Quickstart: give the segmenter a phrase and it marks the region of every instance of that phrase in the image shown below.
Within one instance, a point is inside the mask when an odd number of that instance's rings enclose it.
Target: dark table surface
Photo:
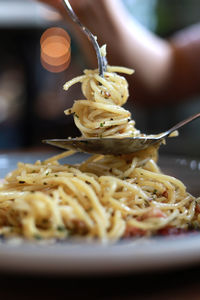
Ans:
[[[42,277],[11,274],[0,274],[1,289],[0,294],[0,299],[6,300],[9,299],[31,300],[54,299],[136,299],[140,300],[147,299],[152,299],[156,300],[163,299],[178,299],[182,300],[189,299],[193,300],[200,299],[200,264],[197,266],[189,268],[170,271],[138,274],[129,274],[124,276],[108,277],[60,277],[46,276]]]

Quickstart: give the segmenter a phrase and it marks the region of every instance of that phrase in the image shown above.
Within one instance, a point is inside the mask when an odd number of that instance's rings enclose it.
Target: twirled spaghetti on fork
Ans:
[[[74,113],[74,120],[76,125],[79,129],[84,137],[112,137],[121,138],[140,135],[140,132],[135,127],[135,122],[131,118],[130,112],[120,106],[126,103],[129,95],[128,88],[128,84],[125,78],[117,74],[116,72],[124,73],[129,75],[133,73],[133,70],[122,67],[114,67],[108,66],[107,71],[104,75],[104,79],[98,74],[98,70],[85,70],[83,75],[71,80],[64,85],[64,89],[67,90],[73,85],[81,81],[83,94],[86,98],[86,100],[77,100],[71,109],[67,109],[64,113],[69,114]]]

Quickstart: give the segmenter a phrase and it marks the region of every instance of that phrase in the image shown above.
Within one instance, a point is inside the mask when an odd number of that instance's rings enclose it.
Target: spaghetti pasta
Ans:
[[[7,237],[22,236],[28,239],[47,239],[52,238],[63,239],[73,236],[83,236],[87,238],[97,238],[103,241],[116,241],[125,237],[157,234],[162,230],[168,228],[186,230],[191,226],[199,225],[200,219],[200,201],[188,193],[184,184],[176,178],[163,174],[157,165],[158,147],[154,145],[144,150],[132,154],[116,156],[108,155],[93,155],[79,165],[60,164],[59,159],[75,154],[73,151],[68,151],[42,162],[38,160],[35,164],[19,163],[17,169],[7,175],[4,182],[0,187],[0,234]],[[82,90],[87,100],[79,100],[75,102],[72,108],[65,111],[66,114],[74,113],[75,122],[84,137],[117,137],[121,138],[140,135],[129,112],[121,107],[126,101],[128,97],[128,84],[124,77],[117,75],[116,72],[132,74],[132,70],[124,68],[109,66],[104,78],[100,77],[97,70],[85,70],[84,75],[76,78],[65,84],[65,90],[77,82],[82,82]]]
[[[34,164],[19,163],[18,168],[6,177],[6,182],[0,187],[0,233],[6,236],[20,235],[29,239],[54,238],[65,238],[71,236],[84,236],[90,238],[98,238],[103,241],[116,241],[123,237],[131,236],[156,234],[161,229],[168,227],[187,230],[189,225],[199,222],[199,216],[196,209],[198,205],[197,200],[187,192],[183,183],[173,177],[162,174],[156,164],[157,150],[154,146],[134,154],[117,157],[98,155],[94,155],[79,165],[60,164],[58,160],[64,156],[72,155],[72,151],[66,152],[59,156],[53,157],[43,162],[38,161]]]
[[[79,100],[75,102],[72,108],[65,111],[65,115],[74,114],[74,120],[76,125],[79,129],[84,137],[102,137],[100,138],[110,137],[121,138],[133,136],[137,136],[141,133],[134,127],[135,123],[134,120],[131,120],[131,115],[129,111],[121,107],[126,102],[129,95],[128,90],[128,84],[125,78],[115,73],[116,72],[132,74],[133,70],[127,68],[108,66],[107,71],[104,75],[104,79],[98,74],[98,70],[85,70],[83,75],[71,80],[64,85],[64,89],[67,90],[73,85],[79,82],[82,84],[82,91],[87,100]]]

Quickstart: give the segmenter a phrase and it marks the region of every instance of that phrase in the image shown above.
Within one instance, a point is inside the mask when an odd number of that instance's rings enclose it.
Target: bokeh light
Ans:
[[[68,34],[64,29],[57,27],[53,27],[48,29],[43,33],[43,34],[40,41],[41,49],[41,63],[44,68],[51,72],[57,73],[66,70],[70,63],[71,57],[71,42],[70,38]]]

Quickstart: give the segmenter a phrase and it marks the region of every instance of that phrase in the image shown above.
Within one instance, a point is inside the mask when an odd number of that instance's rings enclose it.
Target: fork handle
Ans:
[[[77,23],[85,34],[86,34],[88,38],[92,43],[97,55],[98,65],[100,77],[104,77],[104,70],[105,64],[101,55],[100,48],[97,41],[96,37],[92,34],[88,28],[87,28],[82,24],[73,10],[71,5],[69,1],[67,0],[63,0],[63,2],[66,8],[69,15],[75,23]]]
[[[198,114],[195,114],[189,117],[175,125],[167,131],[168,134],[166,135],[168,135],[174,131],[180,128],[196,119],[200,117],[200,113],[196,113]]]

